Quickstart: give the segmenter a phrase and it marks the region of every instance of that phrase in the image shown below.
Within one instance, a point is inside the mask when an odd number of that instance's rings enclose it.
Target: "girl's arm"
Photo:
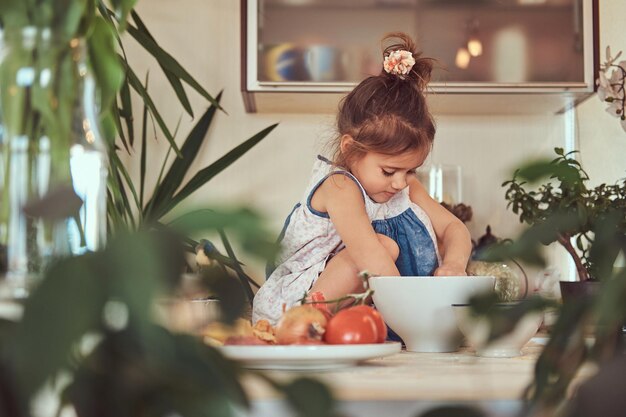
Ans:
[[[466,275],[466,268],[472,249],[470,233],[464,224],[450,212],[430,197],[425,189],[419,181],[414,176],[410,176],[409,182],[409,193],[411,200],[422,208],[429,217],[438,240],[441,244],[442,258],[442,263],[437,269],[434,274],[440,276],[453,276]]]
[[[400,276],[399,272],[391,255],[378,238],[372,226],[366,211],[362,192],[356,183],[346,175],[337,174],[331,176],[317,189],[310,204],[317,210],[328,213],[333,224],[346,247],[348,253],[359,271],[366,270],[373,274],[387,276]]]

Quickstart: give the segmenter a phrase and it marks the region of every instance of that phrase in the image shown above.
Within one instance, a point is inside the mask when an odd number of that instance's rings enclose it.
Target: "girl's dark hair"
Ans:
[[[332,144],[334,151],[333,160],[336,165],[346,167],[369,151],[390,155],[397,154],[416,149],[431,149],[436,129],[432,117],[429,112],[424,94],[432,72],[434,59],[422,57],[412,39],[404,33],[394,32],[386,35],[381,42],[384,48],[380,74],[368,77],[357,85],[341,102],[337,119],[338,136]],[[408,74],[403,76],[387,73],[382,65],[386,56],[396,50],[405,50],[411,52],[416,62]],[[354,145],[342,152],[340,148],[341,136],[348,134],[354,139]]]

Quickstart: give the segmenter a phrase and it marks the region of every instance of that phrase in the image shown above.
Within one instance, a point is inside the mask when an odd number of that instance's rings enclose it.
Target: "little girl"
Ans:
[[[338,136],[333,144],[334,152],[332,161],[318,156],[310,181],[302,198],[287,218],[281,236],[282,251],[277,261],[277,265],[255,296],[253,310],[253,321],[264,319],[275,325],[284,310],[298,303],[307,292],[320,291],[328,299],[334,299],[350,293],[363,291],[358,272],[364,270],[376,275],[395,276],[464,275],[471,248],[470,235],[463,223],[430,197],[415,175],[415,170],[423,164],[432,148],[435,132],[434,122],[428,110],[424,94],[432,69],[432,59],[420,57],[412,40],[404,33],[391,33],[383,41],[398,40],[383,51],[384,62],[381,74],[364,79],[342,101],[337,119]]]

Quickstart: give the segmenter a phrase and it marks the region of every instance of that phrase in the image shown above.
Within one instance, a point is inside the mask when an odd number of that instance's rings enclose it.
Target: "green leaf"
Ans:
[[[112,148],[112,144],[114,143],[116,137],[117,129],[117,125],[111,112],[104,112],[100,114],[100,123],[101,131],[105,140],[109,143],[109,148]]]
[[[220,229],[219,233],[229,259],[234,262],[229,263],[229,266],[234,269],[239,279],[244,290],[250,306],[252,306],[253,301],[254,297],[254,293],[250,285],[251,278],[243,271],[238,260],[226,235],[224,231]]]
[[[124,232],[129,232],[127,225],[129,222],[125,221],[124,212],[118,209],[118,203],[119,199],[115,196],[110,186],[107,192],[107,229],[110,236],[118,234]]]
[[[262,218],[257,213],[246,208],[232,209],[219,209],[204,208],[187,212],[169,223],[168,225],[176,230],[185,234],[192,231],[230,229],[234,229],[238,233],[256,233],[262,229]]]
[[[29,16],[27,6],[27,2],[23,0],[2,0],[0,3],[0,19],[5,29],[12,28],[21,28],[29,25]]]
[[[120,171],[126,168],[122,167],[118,167],[119,159],[111,158],[110,162],[111,168],[109,171],[109,188],[113,193],[115,205],[115,210],[120,210],[123,214],[124,219],[128,220],[134,230],[136,224],[134,217],[133,210],[128,199]]]
[[[570,230],[578,225],[578,219],[575,213],[558,211],[554,213],[544,221],[533,224],[530,228],[526,229],[519,237],[511,242],[501,242],[493,245],[483,252],[480,256],[481,260],[492,261],[497,261],[509,259],[521,260],[530,264],[541,266],[545,266],[545,260],[540,249],[542,244],[547,245],[557,240],[561,232],[565,230]]]
[[[334,410],[336,402],[327,386],[318,381],[311,378],[301,377],[288,384],[283,387],[284,392],[289,403],[298,413],[299,416],[306,417],[328,417],[334,415]]]
[[[201,276],[201,280],[206,287],[211,290],[211,294],[221,301],[220,304],[221,313],[220,320],[229,323],[233,323],[236,319],[241,317],[247,304],[243,288],[239,280],[227,274],[220,268],[213,268],[207,271],[202,271]]]
[[[223,111],[217,100],[210,95],[170,54],[163,50],[154,40],[146,29],[145,33],[141,31],[129,24],[128,29],[129,34],[135,38],[144,48],[148,52],[153,55],[163,69],[169,72],[179,79],[184,81],[206,99],[219,109]],[[145,28],[145,26],[137,14],[134,10],[132,15],[135,22]]]
[[[137,233],[130,235],[121,234],[110,242],[100,259],[100,280],[107,280],[108,291],[114,299],[120,300],[128,306],[131,319],[143,322],[152,322],[152,302],[155,296],[162,291],[163,285],[173,278],[168,275],[173,268],[171,264],[179,262],[173,254],[168,251],[163,236],[145,233]]]
[[[272,259],[277,253],[279,246],[264,227],[262,218],[254,212],[247,209],[216,210],[210,209],[201,209],[188,212],[171,222],[168,226],[182,234],[196,233],[206,230],[229,230],[236,234],[244,249],[250,253],[261,257],[267,260]]]
[[[127,185],[130,190],[134,200],[136,208],[140,208],[140,204],[138,196],[133,183],[125,167],[119,158],[119,156],[113,151],[110,156],[113,161],[116,168],[116,172],[118,172],[124,179]]]
[[[176,94],[181,104],[190,116],[193,118],[194,114],[189,100],[179,77],[178,77],[164,66],[160,61],[158,61],[159,65],[163,71]],[[134,20],[137,25],[137,30],[142,33],[156,44],[155,40],[136,12],[133,9],[132,14]],[[219,102],[219,98],[215,100]]]
[[[116,52],[115,45],[116,39],[113,30],[101,16],[94,17],[93,28],[87,40],[90,60],[100,92],[100,108],[105,109],[113,102],[118,91],[122,85],[124,78],[124,69]]]
[[[526,391],[525,396],[531,402],[529,406],[540,401],[551,406],[562,402],[570,385],[579,368],[586,359],[586,347],[585,336],[581,329],[587,322],[591,308],[591,304],[588,299],[576,300],[563,304],[559,312],[557,321],[553,326],[550,339],[543,350],[535,365],[535,373],[533,381]]]
[[[168,148],[168,149],[161,165],[161,168],[159,172],[152,196],[154,196],[154,194],[159,187],[162,182],[162,178],[164,174],[166,167],[167,162],[169,158],[172,148]],[[158,220],[158,218],[152,215],[154,202],[156,201],[152,197],[146,205],[145,205],[143,210],[144,214],[144,219],[149,219],[154,225],[154,219]]]
[[[108,0],[115,12],[115,14],[119,23],[119,31],[122,32],[125,30],[127,23],[127,19],[130,12],[136,4],[136,0]]]
[[[156,120],[161,130],[170,144],[171,148],[175,151],[178,157],[181,157],[180,151],[175,141],[173,136],[167,127],[158,110],[154,104],[148,92],[143,85],[134,72],[130,67],[127,67],[127,73],[129,82],[133,89],[134,89],[142,96],[143,100]]]
[[[620,335],[622,327],[626,320],[626,309],[624,309],[624,300],[626,296],[626,268],[624,268],[612,276],[602,275],[602,285],[598,294],[596,294],[593,308],[597,316],[597,322],[595,330],[596,346],[594,346],[595,350],[600,350],[597,357],[601,358],[603,353],[607,353],[600,351],[607,348],[612,352],[616,348],[615,343],[615,335]]]
[[[56,35],[61,35],[66,39],[70,39],[78,35],[78,31],[81,21],[85,15],[87,8],[87,0],[56,0],[50,4],[53,8],[52,15],[53,19],[52,26],[54,29]]]
[[[532,183],[546,177],[556,177],[568,184],[579,183],[581,180],[581,176],[576,168],[571,166],[568,164],[555,164],[545,160],[540,160],[527,164],[519,169],[519,177]]]
[[[170,202],[175,192],[181,185],[201,146],[205,139],[206,135],[214,117],[216,110],[216,106],[211,106],[196,124],[185,140],[180,151],[181,157],[174,160],[163,180],[155,191],[148,206],[152,207],[153,212],[159,213],[162,206]],[[218,102],[221,98],[221,92],[217,97]]]
[[[159,174],[155,183],[154,189],[152,193],[152,197],[143,209],[145,222],[154,225],[154,221],[159,219],[152,216],[153,206],[156,200],[152,198],[161,185],[163,177],[172,149],[173,148],[169,147],[163,160]],[[175,137],[178,132],[180,126],[181,118],[179,118],[174,134]],[[151,124],[154,126],[154,119]],[[156,138],[156,132],[155,135]]]
[[[124,118],[126,125],[126,129],[128,134],[130,146],[132,147],[134,143],[134,122],[133,109],[131,101],[130,89],[128,81],[127,82],[126,78],[121,87],[119,95],[120,99],[121,108],[120,112],[120,116]],[[146,75],[145,89],[147,90],[148,86],[148,75]]]
[[[236,364],[225,359],[215,350],[203,344],[198,338],[186,335],[169,333],[163,329],[154,326],[143,334],[128,330],[111,335],[101,343],[87,359],[71,384],[62,395],[65,401],[75,404],[82,414],[91,415],[103,414],[103,406],[107,416],[134,416],[139,408],[144,416],[164,416],[173,414],[184,416],[234,416],[233,405],[249,408],[249,402],[238,380],[241,371]]]
[[[625,237],[625,231],[619,228],[620,223],[624,222],[623,212],[615,211],[611,211],[607,216],[599,220],[593,229],[594,239],[593,244],[590,249],[589,261],[593,267],[591,273],[593,277],[599,280],[604,280],[611,277],[616,259],[621,249],[620,240],[624,241]]]
[[[503,304],[497,294],[490,292],[488,293],[472,296],[470,300],[471,310],[475,315],[487,318],[489,322],[489,341],[495,340],[512,332],[520,321],[528,314],[534,312],[542,313],[546,308],[553,307],[557,308],[559,304],[551,300],[545,299],[538,296],[533,296],[523,299],[516,303],[510,304]]]
[[[198,172],[159,212],[156,218],[160,218],[170,211],[186,198],[205,184],[211,179],[229,166],[252,148],[269,134],[277,125],[277,123],[266,128],[230,151],[225,155],[214,163]]]
[[[129,141],[128,141],[124,132],[121,120],[122,117],[116,104],[111,105],[111,112],[113,115],[114,124],[115,128],[115,132],[119,137],[121,142],[124,147],[125,151],[129,154],[131,153]],[[112,139],[107,141],[110,143],[115,143],[115,135]]]
[[[87,332],[98,328],[105,298],[101,291],[101,279],[94,273],[94,255],[90,254],[61,261],[51,267],[40,284],[26,301],[24,315],[15,335],[15,365],[24,393],[28,397],[38,390],[47,379],[51,377],[61,368],[67,365],[68,354],[72,346]]]
[[[140,211],[144,206],[144,202],[146,171],[146,167],[148,151],[147,144],[147,131],[148,107],[144,102],[143,109],[142,119],[141,142],[140,169],[140,186],[139,207]],[[146,90],[148,85],[148,76],[146,76]]]

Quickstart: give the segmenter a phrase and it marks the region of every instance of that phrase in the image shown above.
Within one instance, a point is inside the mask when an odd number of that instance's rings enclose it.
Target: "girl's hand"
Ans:
[[[444,263],[434,271],[434,276],[466,276],[467,274],[465,269],[465,265],[449,264]]]

